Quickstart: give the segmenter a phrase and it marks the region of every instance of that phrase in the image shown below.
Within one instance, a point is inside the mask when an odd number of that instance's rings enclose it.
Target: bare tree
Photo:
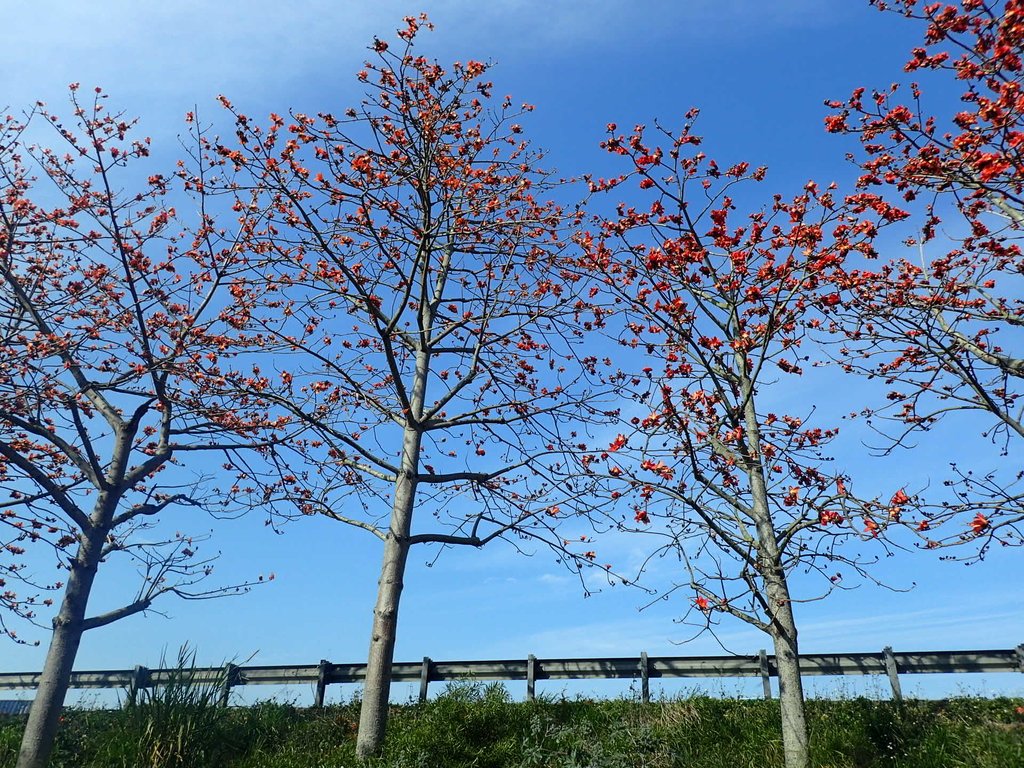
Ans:
[[[919,21],[923,28],[923,47],[915,48],[904,69],[909,72],[954,78],[962,92],[958,102],[939,113],[928,107],[935,97],[917,84],[866,95],[861,88],[847,101],[828,102],[837,111],[825,121],[830,132],[856,135],[862,143],[860,187],[885,190],[910,212],[918,233],[907,242],[918,254],[850,270],[843,286],[845,312],[836,316],[836,329],[846,337],[839,358],[848,371],[885,382],[885,402],[864,407],[863,414],[887,440],[884,451],[913,445],[938,423],[970,423],[1009,453],[1024,440],[1024,363],[1019,336],[1024,323],[1021,279],[1024,267],[1020,244],[1024,215],[1022,138],[1024,134],[1024,103],[1020,99],[1024,34],[1018,3],[985,1],[950,5],[897,0],[872,4]],[[954,463],[945,480],[946,491],[922,493],[923,518],[915,522],[926,548],[970,543],[968,559],[982,557],[992,544],[1024,544],[1024,475],[1014,470],[993,471]]]
[[[496,539],[545,541],[570,562],[587,562],[587,553],[573,555],[554,529],[564,500],[582,492],[580,479],[565,480],[565,457],[588,422],[603,419],[598,358],[584,348],[586,330],[601,324],[603,315],[586,296],[564,250],[563,231],[576,215],[538,198],[555,184],[542,170],[517,121],[533,108],[492,99],[486,63],[456,63],[448,70],[414,52],[413,42],[425,19],[408,17],[396,52],[380,39],[371,46],[376,56],[358,76],[370,93],[361,106],[339,115],[272,115],[265,129],[235,110],[237,143],[206,142],[207,187],[230,192],[244,250],[263,264],[260,279],[234,289],[259,326],[260,356],[249,374],[236,380],[237,387],[273,403],[310,432],[279,455],[281,484],[272,501],[291,500],[299,513],[321,515],[370,532],[384,547],[357,746],[361,759],[378,751],[384,737],[400,600],[410,547],[420,544],[481,546]]]
[[[258,409],[246,409],[205,395],[210,377],[197,363],[231,353],[229,332],[236,320],[224,310],[226,280],[239,268],[230,252],[206,248],[202,227],[195,241],[182,243],[173,232],[174,211],[162,204],[168,182],[161,174],[143,178],[137,192],[124,192],[119,186],[149,152],[149,141],[131,139],[132,122],[106,110],[103,94],[82,101],[72,85],[73,118],[67,125],[41,108],[27,119],[50,125],[58,147],[26,145],[27,122],[8,117],[0,128],[0,489],[0,525],[5,537],[4,581],[21,580],[29,592],[19,596],[11,583],[5,584],[4,604],[27,618],[36,599],[27,557],[38,564],[49,550],[61,575],[41,585],[62,592],[43,671],[24,734],[17,768],[46,766],[82,633],[149,609],[154,600],[167,592],[192,600],[245,590],[244,584],[224,589],[204,586],[213,559],[197,553],[199,539],[158,526],[161,520],[191,509],[230,512],[229,499],[214,492],[208,472],[189,473],[197,454],[225,454],[258,443],[270,426]],[[125,559],[140,573],[136,595],[119,607],[90,616],[87,605],[101,565]]]
[[[632,516],[618,519],[620,530],[648,536],[651,558],[675,556],[682,566],[668,592],[690,593],[686,620],[710,631],[720,616],[736,617],[771,637],[778,667],[785,762],[788,768],[807,768],[809,760],[795,604],[820,599],[859,576],[869,578],[873,560],[841,545],[876,539],[899,509],[856,496],[854,482],[823,452],[838,430],[814,424],[814,405],[785,403],[786,388],[807,370],[815,350],[806,335],[828,314],[838,298],[830,282],[850,253],[869,252],[877,224],[896,214],[878,199],[864,194],[845,201],[811,183],[792,200],[776,195],[769,206],[738,219],[733,195],[742,195],[741,182],[762,181],[766,171],[740,163],[723,170],[696,147],[702,142],[688,124],[676,135],[662,130],[665,148],[648,143],[642,126],[623,136],[611,124],[604,148],[628,164],[622,177],[591,183],[596,191],[623,193],[637,182],[640,190],[602,221],[599,233],[583,238],[589,259],[622,309],[612,325],[619,330],[619,385],[636,403],[624,412],[621,434],[585,458],[586,469],[612,482],[610,494],[631,505]],[[804,582],[798,593],[790,580],[796,572],[821,577]]]

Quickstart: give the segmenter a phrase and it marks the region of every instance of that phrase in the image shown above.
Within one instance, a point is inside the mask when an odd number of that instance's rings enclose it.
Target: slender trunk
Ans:
[[[81,641],[86,610],[101,554],[104,536],[103,532],[94,532],[83,537],[76,556],[72,561],[63,599],[59,612],[53,621],[53,632],[39,683],[24,732],[16,768],[45,768],[48,764],[75,660]]]
[[[421,266],[420,307],[418,322],[420,334],[403,436],[400,470],[395,482],[393,504],[389,530],[386,536],[365,677],[356,748],[357,759],[363,761],[380,751],[384,741],[388,717],[390,687],[400,601],[409,548],[413,511],[416,500],[425,398],[431,361],[430,336],[436,305],[428,300],[429,260]]]
[[[778,672],[784,758],[786,768],[809,768],[810,764],[808,731],[807,727],[798,648],[798,636],[787,586],[784,579],[780,581],[769,581],[766,586],[767,596],[774,609],[771,630]]]
[[[755,404],[753,383],[746,374],[746,358],[738,355],[737,368],[741,381],[742,403],[748,453],[746,470],[750,484],[753,519],[757,528],[758,569],[768,607],[769,633],[773,641],[779,677],[783,748],[786,768],[810,768],[806,719],[798,650],[798,636],[788,584],[776,534],[761,455],[760,428]]]
[[[387,722],[392,668],[397,629],[398,614],[409,547],[413,507],[416,493],[415,473],[405,466],[407,460],[415,461],[419,454],[420,434],[408,428],[405,437],[403,472],[396,483],[390,530],[386,537],[374,615],[360,715],[356,749],[357,757],[362,760],[376,754],[383,744]]]

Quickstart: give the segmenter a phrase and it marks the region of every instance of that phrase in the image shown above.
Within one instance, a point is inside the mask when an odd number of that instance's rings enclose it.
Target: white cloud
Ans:
[[[895,611],[873,614],[866,612],[850,617],[804,621],[801,626],[801,642],[805,651],[860,650],[873,649],[873,645],[890,645],[898,650],[967,649],[1010,646],[1021,634],[1022,627],[1019,611],[1006,610],[1006,604],[992,605],[982,603],[971,606],[946,605],[916,610]],[[931,638],[930,642],[921,643],[923,637]]]
[[[645,617],[632,614],[620,620],[602,621],[525,633],[497,641],[487,646],[487,652],[499,657],[503,655],[522,656],[526,651],[541,657],[560,657],[623,656],[647,651],[653,655],[681,655],[692,651],[674,650],[673,641],[678,634],[679,628],[665,621],[664,617]]]
[[[373,35],[390,36],[404,15],[426,8],[439,29],[425,40],[427,50],[445,51],[441,59],[472,55],[483,58],[541,60],[582,53],[588,57],[634,45],[706,44],[773,27],[814,25],[827,22],[837,11],[816,0],[790,0],[755,4],[744,0],[694,0],[683,5],[665,0],[631,4],[603,0],[550,3],[539,0],[499,0],[482,4],[468,0],[428,0],[415,4],[399,0],[369,3],[355,0],[304,0],[295,4],[264,0],[167,0],[106,0],[102,3],[59,0],[50,2],[8,4],[0,31],[0,59],[7,85],[1,98],[11,108],[21,108],[39,99],[57,102],[70,81],[102,86],[136,111],[164,110],[178,116],[198,101],[201,107],[221,92],[250,103],[272,95],[283,97],[311,88],[319,92],[348,87]]]

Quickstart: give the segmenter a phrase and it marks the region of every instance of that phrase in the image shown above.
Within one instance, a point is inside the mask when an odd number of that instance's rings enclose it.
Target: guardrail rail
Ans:
[[[650,701],[649,680],[672,678],[724,678],[761,677],[765,699],[772,697],[771,678],[778,675],[775,657],[764,650],[752,655],[704,656],[650,656],[645,652],[636,657],[539,659],[531,654],[524,659],[464,661],[437,661],[425,656],[422,661],[394,663],[391,682],[419,682],[419,699],[424,702],[431,682],[465,681],[526,681],[527,698],[533,699],[537,680],[639,679],[643,701]],[[1024,673],[1024,644],[1008,650],[932,651],[895,652],[890,646],[877,653],[806,654],[799,657],[803,676],[886,675],[894,698],[901,699],[900,675],[938,673]],[[319,664],[307,665],[198,667],[189,670],[189,677],[197,683],[221,686],[221,704],[227,705],[231,689],[238,686],[306,684],[315,685],[315,706],[323,706],[327,687],[332,684],[357,683],[364,681],[366,664],[337,664],[323,659]],[[134,669],[73,672],[70,689],[123,688],[132,701],[139,690],[165,684],[181,673],[175,669],[152,669],[137,665]],[[0,673],[0,690],[29,690],[37,687],[40,673]]]

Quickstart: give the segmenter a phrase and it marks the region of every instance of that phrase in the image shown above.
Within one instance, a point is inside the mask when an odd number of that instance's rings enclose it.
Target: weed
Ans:
[[[125,765],[140,768],[202,768],[216,764],[231,747],[231,742],[245,738],[245,734],[226,728],[227,710],[219,705],[223,680],[208,681],[199,678],[195,664],[195,651],[184,645],[178,652],[177,659],[168,676],[156,685],[140,689],[124,708],[117,736],[108,743],[109,756]],[[165,668],[167,663],[161,658],[160,667]]]

